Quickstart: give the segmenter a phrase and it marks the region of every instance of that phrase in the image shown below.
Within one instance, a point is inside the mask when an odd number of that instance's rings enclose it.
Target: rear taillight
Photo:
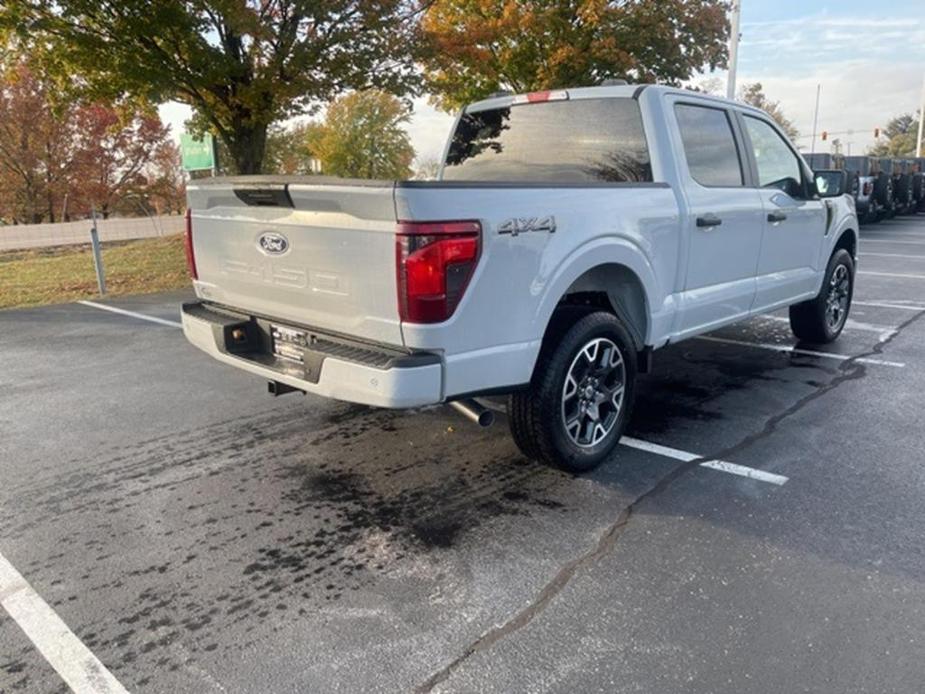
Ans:
[[[396,252],[399,313],[402,321],[414,323],[438,323],[450,318],[462,298],[479,258],[481,226],[478,221],[450,221],[446,222],[399,222],[397,227]]]
[[[198,276],[193,245],[192,228],[192,217],[191,210],[187,208],[185,219],[184,245],[188,269],[190,275],[192,279],[197,280]]]

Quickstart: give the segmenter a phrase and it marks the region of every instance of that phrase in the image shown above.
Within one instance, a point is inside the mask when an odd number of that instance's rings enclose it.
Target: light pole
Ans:
[[[736,79],[738,52],[738,48],[740,36],[740,26],[741,0],[734,0],[731,11],[731,25],[729,55],[729,69],[727,81],[727,98],[731,100],[735,98]]]
[[[916,157],[922,156],[923,128],[925,125],[925,78],[923,78],[923,84],[920,108],[920,114],[916,150]]]
[[[815,146],[820,99],[821,91],[821,83],[817,87],[817,89],[813,121],[811,148],[811,154],[815,154]]]

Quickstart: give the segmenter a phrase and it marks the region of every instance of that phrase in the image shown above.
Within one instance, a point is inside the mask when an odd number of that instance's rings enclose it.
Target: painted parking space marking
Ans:
[[[870,271],[858,271],[858,275],[876,276],[896,278],[907,279],[925,279],[925,275],[921,274],[899,273],[894,273]]]
[[[919,231],[905,231],[898,229],[886,228],[888,229],[870,230],[865,232],[865,236],[878,237],[892,235],[903,237],[917,237],[921,238],[925,237],[925,234]]]
[[[708,460],[700,463],[701,467],[761,481],[780,486],[786,483],[789,478],[785,476],[721,460]],[[620,441],[621,445],[685,462],[691,462],[702,458],[702,456],[623,435]]]
[[[0,604],[17,624],[43,656],[75,694],[127,694],[127,690],[119,682],[78,638],[14,567],[0,553]]]
[[[925,305],[906,304],[883,301],[864,301],[852,300],[852,305],[860,306],[873,307],[914,311],[925,311]]]
[[[878,238],[876,239],[861,237],[861,244],[878,243],[887,243],[907,245],[925,246],[925,241],[908,241],[902,240],[882,239]]]
[[[114,313],[171,327],[182,328],[182,323],[165,319],[112,306],[91,301],[82,300],[77,302],[82,305]]]
[[[899,368],[905,368],[905,363],[866,357],[857,358],[847,355],[803,349],[790,345],[786,345],[766,343],[759,343],[733,339],[710,336],[699,336],[692,338],[698,340],[731,345],[744,346],[771,351],[824,358],[842,361],[852,360],[861,363]]]
[[[782,485],[789,480],[786,476],[775,474],[726,461],[714,460],[709,460],[700,463],[701,466],[718,471],[771,483],[777,485]],[[703,456],[693,453],[624,435],[620,440],[619,444],[632,448],[683,462],[690,462],[702,458]],[[504,406],[485,400],[479,400],[481,404],[489,409],[506,414],[507,410]]]
[[[883,340],[896,334],[897,330],[888,326],[867,323],[849,318],[845,323],[845,329],[854,330],[877,333],[882,341]],[[771,320],[777,322],[785,323],[789,325],[790,321],[788,317],[769,315],[762,315],[761,319]]]
[[[859,254],[862,257],[886,257],[919,260],[925,260],[925,255],[913,255],[893,253],[863,252]]]

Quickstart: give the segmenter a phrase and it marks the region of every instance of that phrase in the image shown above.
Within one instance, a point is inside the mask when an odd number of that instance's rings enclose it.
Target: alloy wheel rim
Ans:
[[[830,280],[825,312],[826,323],[830,331],[835,332],[841,328],[847,317],[850,289],[850,274],[846,265],[840,264],[835,269]]]
[[[573,443],[582,448],[591,447],[601,442],[615,427],[621,413],[624,399],[626,369],[622,354],[614,342],[606,338],[595,338],[583,346],[573,360],[567,373],[562,392],[561,417],[566,432]]]

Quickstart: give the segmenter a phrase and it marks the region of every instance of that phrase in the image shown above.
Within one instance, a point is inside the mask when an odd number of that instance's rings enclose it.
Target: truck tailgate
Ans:
[[[198,279],[196,288],[200,298],[273,319],[385,344],[402,345],[396,288],[394,183],[384,181],[316,183],[301,178],[296,182],[279,182],[263,177],[255,179],[219,179],[206,182],[191,181],[188,191],[192,220],[192,234]]]

